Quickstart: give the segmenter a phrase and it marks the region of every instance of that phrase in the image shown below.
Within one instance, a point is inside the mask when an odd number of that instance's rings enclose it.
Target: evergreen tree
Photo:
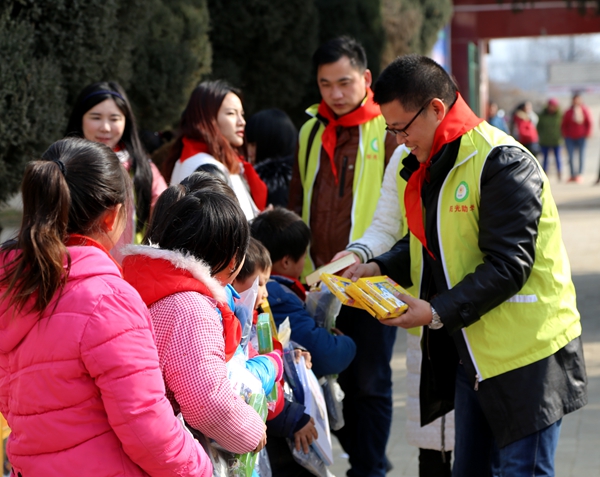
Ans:
[[[278,107],[288,111],[298,106],[307,85],[311,79],[311,57],[318,44],[318,17],[314,2],[303,0],[232,0],[225,2],[218,0],[208,0],[211,19],[211,41],[213,49],[213,77],[227,80],[243,91],[245,111],[249,114],[268,107]]]
[[[382,0],[383,22],[385,33],[385,44],[382,56],[382,66],[388,65],[396,56],[411,53],[429,54],[437,39],[438,32],[450,21],[452,10],[452,0]]]
[[[3,53],[0,63],[0,183],[0,202],[4,201],[17,191],[26,162],[37,157],[54,141],[62,137],[73,102],[82,88],[91,83],[104,80],[116,80],[129,92],[141,127],[162,128],[176,122],[192,87],[210,67],[210,46],[208,42],[208,13],[205,0],[5,0],[0,6],[0,49]]]
[[[170,127],[177,123],[192,90],[211,69],[211,47],[208,36],[209,24],[208,8],[205,0],[148,0],[145,7],[152,12],[141,40],[136,46],[133,52],[133,71],[128,93],[135,108],[140,128],[151,130],[162,130]]]

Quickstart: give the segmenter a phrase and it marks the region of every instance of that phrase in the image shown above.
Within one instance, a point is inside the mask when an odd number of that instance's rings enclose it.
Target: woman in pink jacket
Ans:
[[[23,220],[18,238],[0,247],[0,411],[6,418],[12,430],[6,450],[16,476],[130,476],[212,476],[212,468],[208,457],[176,418],[166,397],[149,315],[137,292],[122,279],[120,268],[108,253],[123,231],[127,218],[123,207],[129,180],[116,155],[107,146],[80,139],[64,139],[53,144],[38,161],[31,162],[26,169],[22,186],[24,209]]]

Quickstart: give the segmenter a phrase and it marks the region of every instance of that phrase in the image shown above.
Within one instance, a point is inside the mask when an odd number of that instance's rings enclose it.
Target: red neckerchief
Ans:
[[[304,286],[298,279],[286,275],[280,274],[276,275],[280,276],[293,283],[288,284],[284,284],[290,288],[304,303],[306,299],[306,290]]]
[[[179,159],[180,162],[183,162],[187,159],[197,154],[202,153],[209,153],[208,146],[205,142],[189,138],[184,136],[182,139],[183,147],[181,155]]]
[[[267,200],[268,190],[266,185],[259,176],[252,165],[240,157],[240,161],[243,167],[244,176],[249,187],[252,198],[255,204],[260,211],[264,210],[267,204]]]
[[[410,230],[434,259],[432,252],[428,249],[423,220],[423,210],[421,194],[423,183],[428,173],[432,157],[440,151],[443,146],[454,141],[483,122],[481,118],[477,117],[465,102],[458,92],[457,99],[435,131],[432,148],[429,157],[425,163],[421,163],[418,170],[412,174],[407,184],[404,196],[407,220],[408,225]]]
[[[380,115],[381,115],[380,107],[373,100],[373,93],[371,89],[367,87],[367,96],[360,106],[355,110],[338,118],[330,107],[322,100],[319,106],[318,114],[328,120],[328,122],[322,135],[321,142],[329,158],[333,174],[337,185],[338,181],[337,170],[334,163],[334,157],[337,140],[337,132],[336,130],[338,126],[347,127],[354,127],[367,122]]]
[[[123,259],[124,271],[124,279],[130,283],[138,292],[144,302],[148,307],[160,299],[179,292],[188,291],[193,291],[214,299],[213,295],[207,286],[198,280],[187,270],[178,268],[169,261],[164,259],[149,257],[145,255],[128,255]],[[223,335],[225,346],[225,358],[228,362],[234,355],[241,340],[241,327],[240,323],[226,302],[222,303],[217,302],[217,307],[222,317]],[[156,280],[160,280],[160,285],[156,285]]]
[[[123,269],[115,260],[110,254],[108,250],[102,245],[98,242],[91,238],[83,235],[77,234],[70,234],[67,238],[65,244],[68,248],[68,246],[92,246],[97,248],[101,250],[107,254],[107,255],[118,268],[122,278],[123,275]]]

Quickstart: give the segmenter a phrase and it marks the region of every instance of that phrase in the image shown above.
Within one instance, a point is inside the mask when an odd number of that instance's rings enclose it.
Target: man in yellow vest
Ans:
[[[407,314],[384,323],[405,328],[423,326],[421,384],[421,419],[423,426],[455,407],[456,434],[453,476],[553,476],[555,454],[562,416],[587,404],[587,382],[580,335],[581,328],[567,254],[562,242],[558,213],[546,177],[536,159],[516,140],[477,117],[464,102],[451,78],[436,62],[418,54],[398,58],[383,71],[375,86],[375,101],[380,105],[388,128],[411,152],[403,161],[402,211],[410,232],[388,252],[347,272],[352,277],[387,274],[412,291],[416,298],[404,297],[409,306]]]
[[[301,128],[298,151],[291,182],[289,208],[297,212],[310,227],[312,236],[304,271],[304,276],[330,260],[351,241],[360,238],[371,223],[378,199],[386,165],[396,146],[394,138],[386,133],[384,120],[370,88],[372,79],[363,47],[352,38],[340,37],[321,45],[313,56],[322,102],[306,110],[311,117]],[[357,354],[351,365],[339,376],[339,382],[345,392],[344,407],[345,426],[337,435],[350,460],[351,469],[347,475],[357,477],[383,477],[386,471],[385,449],[389,435],[392,413],[392,396],[390,360],[397,330],[380,324],[364,311],[344,307],[336,323],[338,329],[356,342]]]

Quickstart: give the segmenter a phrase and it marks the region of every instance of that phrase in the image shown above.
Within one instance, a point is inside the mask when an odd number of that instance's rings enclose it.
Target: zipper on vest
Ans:
[[[479,387],[479,380],[480,376],[477,374],[475,375],[475,379],[474,390],[477,391],[478,391]]]
[[[347,165],[348,161],[348,157],[344,156],[343,158],[341,172],[339,187],[339,197],[343,197],[344,193],[345,178]]]
[[[445,442],[445,435],[446,415],[443,415],[441,421],[441,445],[442,463],[446,463]]]

